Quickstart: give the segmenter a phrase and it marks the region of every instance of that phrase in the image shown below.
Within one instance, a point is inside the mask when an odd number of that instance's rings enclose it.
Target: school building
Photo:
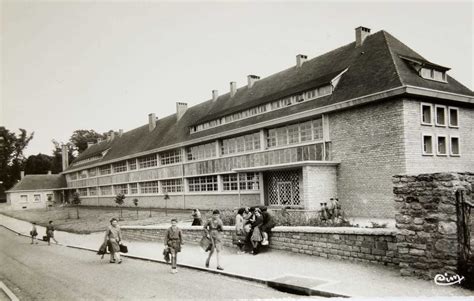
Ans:
[[[82,204],[99,206],[114,205],[114,196],[120,192],[126,195],[126,205],[132,206],[132,200],[136,198],[141,206],[177,208],[231,208],[261,204],[276,208],[287,207],[314,210],[334,196],[338,198],[349,216],[393,217],[394,211],[392,184],[392,175],[450,171],[474,171],[474,93],[447,74],[450,68],[427,60],[384,30],[372,34],[368,28],[358,27],[355,31],[355,40],[346,45],[311,59],[302,54],[297,55],[295,65],[265,78],[249,74],[247,85],[242,87],[231,81],[228,93],[220,94],[214,89],[211,99],[191,107],[182,102],[176,103],[176,114],[164,117],[149,114],[146,125],[126,132],[122,131],[92,145],[70,164],[64,162],[68,192],[76,191],[81,195]]]

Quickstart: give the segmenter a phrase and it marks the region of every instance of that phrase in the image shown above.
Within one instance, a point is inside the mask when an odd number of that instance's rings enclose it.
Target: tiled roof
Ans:
[[[10,188],[9,192],[31,190],[59,189],[66,187],[66,183],[64,175],[27,175],[11,189]]]
[[[112,141],[106,141],[88,148],[75,160],[76,162],[96,155],[109,148],[107,154],[100,160],[79,165],[86,166],[103,161],[107,161],[172,145],[196,138],[201,138],[227,130],[236,129],[259,122],[273,119],[295,113],[337,103],[406,85],[414,86],[473,96],[472,91],[448,76],[448,82],[444,83],[423,79],[401,56],[430,62],[385,31],[380,31],[367,37],[362,45],[357,48],[354,42],[307,61],[299,69],[295,66],[257,81],[252,88],[240,87],[232,98],[229,93],[219,96],[216,101],[209,100],[189,108],[178,123],[175,114],[159,119],[156,128],[150,133],[148,129],[148,124],[124,133],[121,137],[117,137]],[[330,95],[279,110],[267,113],[191,134],[189,127],[232,113],[326,84],[339,73],[347,68],[349,69],[342,76],[334,92]],[[74,164],[68,169],[74,169]]]

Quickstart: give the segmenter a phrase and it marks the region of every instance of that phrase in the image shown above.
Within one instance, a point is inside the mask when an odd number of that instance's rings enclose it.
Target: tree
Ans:
[[[75,130],[70,138],[69,142],[73,145],[73,150],[80,154],[85,150],[86,150],[88,146],[88,142],[91,142],[96,143],[98,139],[98,138],[105,139],[107,138],[107,133],[100,134],[94,130]]]
[[[44,174],[52,170],[52,165],[53,157],[43,154],[39,153],[38,155],[32,155],[27,158],[25,165],[25,173],[28,174]]]
[[[33,138],[34,132],[28,135],[27,131],[23,129],[19,129],[21,133],[17,134],[10,131],[4,127],[0,127],[0,182],[3,182],[3,185],[6,190],[10,189],[20,178],[20,174],[24,167],[25,163],[25,158],[23,152],[29,143]]]
[[[122,205],[124,204],[125,196],[124,194],[120,193],[118,193],[115,198],[115,202],[120,206],[120,216],[121,220],[123,218],[122,211]]]
[[[72,202],[71,202],[76,208],[77,219],[80,219],[79,212],[79,206],[81,203],[81,201],[79,193],[75,192],[73,194]]]
[[[138,220],[138,204],[139,200],[136,198],[132,200],[134,201],[133,202],[136,207],[137,218]]]

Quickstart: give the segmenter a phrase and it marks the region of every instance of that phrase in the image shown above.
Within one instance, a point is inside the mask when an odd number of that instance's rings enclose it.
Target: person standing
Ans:
[[[237,214],[235,218],[235,231],[233,239],[233,243],[237,245],[239,248],[238,254],[242,254],[245,253],[244,248],[246,240],[246,234],[244,230],[244,221],[243,214],[245,210],[244,208],[240,208],[237,213]]]
[[[36,238],[38,234],[36,226],[36,224],[34,221],[32,224],[32,230],[30,231],[31,239],[31,244],[38,244],[38,241],[37,243]]]
[[[192,226],[201,226],[202,224],[201,214],[199,210],[198,209],[194,209],[192,215],[193,219]]]
[[[106,232],[105,236],[104,241],[108,245],[110,254],[110,263],[115,263],[116,261],[119,265],[122,261],[120,254],[120,244],[122,244],[122,237],[120,228],[118,224],[118,220],[115,218],[110,219],[110,224],[107,229]]]
[[[55,228],[51,219],[49,222],[49,223],[46,228],[46,234],[48,242],[48,244],[49,246],[52,238],[57,245],[58,243],[58,241],[54,238],[54,234]]]
[[[222,239],[223,223],[220,217],[220,213],[217,209],[213,211],[212,217],[208,220],[204,226],[204,230],[207,236],[211,241],[211,249],[208,257],[205,264],[206,268],[210,267],[209,266],[210,260],[214,252],[216,252],[217,266],[217,270],[224,270],[220,265],[220,253],[223,244]]]
[[[261,227],[263,224],[263,217],[259,208],[255,208],[254,213],[254,218],[251,219],[252,221],[251,225],[252,229],[250,240],[252,245],[252,249],[251,253],[255,256],[258,252],[258,248],[259,244],[263,239],[263,237],[261,233]]]
[[[182,231],[177,226],[177,219],[173,218],[171,221],[171,227],[167,229],[164,242],[165,246],[169,248],[171,256],[171,267],[172,265],[171,273],[177,273],[177,253],[181,251],[181,246],[183,242],[182,235]]]
[[[263,220],[263,224],[261,228],[262,232],[263,240],[261,244],[264,245],[268,245],[269,243],[269,234],[276,224],[272,215],[268,212],[267,207],[263,207],[261,208]]]

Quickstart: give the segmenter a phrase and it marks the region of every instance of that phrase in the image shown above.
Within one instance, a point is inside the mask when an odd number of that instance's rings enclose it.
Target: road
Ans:
[[[17,296],[21,300],[103,300],[186,299],[218,299],[289,298],[296,298],[297,296],[277,291],[262,285],[204,272],[181,268],[177,274],[170,274],[170,268],[166,265],[125,258],[122,264],[110,264],[107,257],[101,261],[99,256],[91,252],[54,245],[49,246],[41,241],[38,245],[31,245],[29,238],[19,236],[5,229],[0,226],[0,278]]]

